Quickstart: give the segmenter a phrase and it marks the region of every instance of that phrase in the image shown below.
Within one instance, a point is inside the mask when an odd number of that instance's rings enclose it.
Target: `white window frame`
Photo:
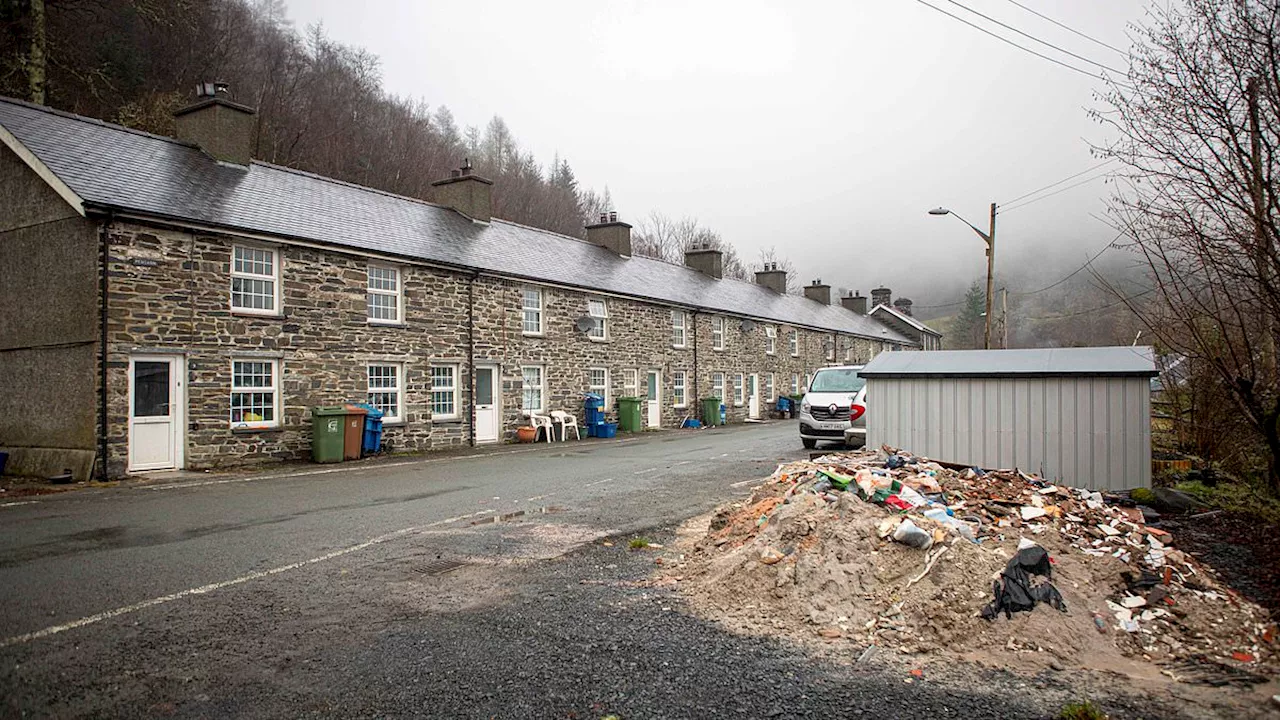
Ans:
[[[833,337],[829,339],[824,339],[824,344],[827,344],[825,359],[830,362],[834,362],[836,355],[836,338]]]
[[[592,298],[588,300],[587,315],[594,320],[594,325],[587,333],[588,338],[594,341],[601,342],[608,340],[608,312],[607,301],[603,298]],[[598,306],[599,313],[595,312]]]
[[[447,363],[432,363],[428,369],[428,378],[430,386],[428,405],[433,421],[440,421],[457,420],[461,418],[460,371],[458,365]],[[436,393],[447,393],[452,397],[453,413],[436,413]],[[436,370],[448,370],[452,380],[452,387],[437,387],[436,382]]]
[[[228,396],[228,416],[229,424],[232,429],[267,429],[279,427],[281,423],[281,360],[272,358],[241,357],[231,359],[231,369],[230,392]],[[272,394],[271,408],[273,417],[271,420],[250,421],[242,420],[238,421],[234,420],[235,409],[232,404],[233,398],[239,394],[259,394],[268,392]],[[236,365],[247,363],[262,363],[269,365],[270,386],[236,385]]]
[[[726,380],[725,373],[721,372],[713,372],[711,375],[711,397],[718,397],[722,404],[729,404],[725,395],[725,384]]]
[[[378,394],[394,395],[396,414],[387,413],[384,409],[383,422],[387,424],[403,422],[405,415],[404,399],[405,373],[403,363],[373,361],[366,364],[367,403],[376,407],[379,405],[374,400],[373,395]],[[392,368],[394,376],[394,386],[373,386],[372,368]]]
[[[797,329],[792,329],[790,333],[789,342],[790,353],[792,357],[799,357],[799,338]]]
[[[675,370],[672,374],[672,393],[673,407],[678,408],[686,408],[688,405],[687,390],[687,373],[682,370]]]
[[[229,305],[233,313],[255,315],[276,316],[281,314],[281,255],[278,248],[236,242],[232,247],[230,264]],[[235,282],[237,279],[249,281],[270,282],[272,286],[271,300],[272,308],[259,308],[236,306]],[[272,273],[268,275],[236,269],[237,260],[236,255],[241,250],[257,253],[268,253],[270,258]]]
[[[800,386],[801,382],[800,378],[800,374],[793,374],[792,378],[791,389],[791,394],[794,395],[799,394]]]
[[[370,263],[365,270],[366,275],[365,304],[365,319],[372,325],[404,325],[404,271],[394,265],[384,265],[377,263]],[[373,316],[374,305],[371,301],[373,295],[395,298],[395,318],[377,318]],[[373,274],[375,270],[394,273],[392,278],[396,286],[396,290],[388,290],[384,288],[374,288],[373,283]]]
[[[769,402],[773,402],[777,400],[775,380],[775,373],[770,372],[765,375],[765,393]]]
[[[521,293],[521,308],[522,334],[526,336],[544,336],[544,294],[542,289],[537,287],[524,286]],[[536,294],[537,303],[536,307],[529,305],[529,293]],[[531,312],[534,317],[534,330],[529,329],[531,324],[530,316]]]
[[[776,351],[776,342],[777,330],[775,326],[767,325],[765,328],[765,353],[768,355],[774,355]]]
[[[720,351],[725,350],[726,344],[726,327],[727,325],[726,318],[722,316],[716,316],[712,318],[712,342],[713,350]]]
[[[522,412],[527,414],[531,412],[546,413],[546,378],[545,365],[523,365],[521,369],[522,382],[521,407]],[[526,397],[532,388],[538,390],[539,407],[530,407]],[[526,379],[530,370],[536,370],[538,374],[538,384],[530,385]]]
[[[610,394],[609,371],[607,367],[596,366],[587,368],[587,382],[588,392],[596,393],[602,396],[604,400],[604,408],[607,409],[611,407],[610,402]],[[597,384],[593,382],[593,374],[598,372],[602,374],[602,384]]]
[[[737,373],[733,375],[734,407],[740,407],[746,404],[745,389],[745,377],[743,373]]]
[[[687,324],[688,314],[682,310],[672,310],[672,347],[680,349],[687,347]]]
[[[625,368],[623,371],[623,392],[625,397],[638,397],[638,391],[639,385],[638,383],[639,373],[638,369],[632,368]]]

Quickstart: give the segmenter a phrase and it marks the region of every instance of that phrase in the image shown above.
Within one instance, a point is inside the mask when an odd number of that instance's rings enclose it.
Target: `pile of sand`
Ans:
[[[941,653],[1025,663],[1031,650],[1038,662],[1097,666],[1135,658],[1173,667],[1176,662],[1211,660],[1251,673],[1275,673],[1274,632],[1265,611],[1222,587],[1210,571],[1168,545],[1168,536],[1145,526],[1136,510],[1101,503],[1098,495],[1058,488],[1021,473],[962,474],[922,461],[886,472],[883,454],[859,453],[782,466],[744,502],[719,509],[702,535],[684,549],[683,561],[663,565],[666,580],[674,579],[697,610],[739,631],[881,646],[916,653]],[[979,611],[994,598],[992,583],[1016,552],[1023,537],[1047,549],[1053,561],[1052,581],[1066,602],[1066,613],[1042,604],[1029,611],[985,620]],[[859,496],[853,483],[844,491],[831,488],[825,472],[851,478],[867,468],[912,486],[912,478],[932,478],[918,484],[934,502],[951,506],[956,517],[970,517],[979,543],[961,537],[953,523],[938,524],[922,516],[923,506],[903,512]],[[884,533],[904,516],[939,540],[927,550],[892,541]]]

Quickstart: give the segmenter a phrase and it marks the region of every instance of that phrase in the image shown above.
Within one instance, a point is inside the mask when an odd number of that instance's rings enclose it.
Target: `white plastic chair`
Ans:
[[[573,428],[575,435],[575,439],[580,440],[580,428],[576,416],[564,411],[557,410],[551,412],[551,418],[561,425],[561,436],[562,440],[567,440],[567,432],[569,428]]]
[[[535,412],[529,412],[527,415],[531,423],[536,428],[542,428],[545,434],[546,442],[550,443],[553,442],[553,421],[551,417],[544,415],[540,415]]]

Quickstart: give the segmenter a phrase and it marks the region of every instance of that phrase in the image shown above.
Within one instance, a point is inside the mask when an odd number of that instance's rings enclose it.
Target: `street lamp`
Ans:
[[[997,204],[993,202],[990,206],[990,223],[988,232],[984,232],[957,214],[945,208],[940,207],[927,211],[933,216],[952,215],[966,224],[986,242],[987,270],[986,303],[984,337],[984,349],[990,349],[991,323],[993,288],[994,248],[996,232],[996,224]]]

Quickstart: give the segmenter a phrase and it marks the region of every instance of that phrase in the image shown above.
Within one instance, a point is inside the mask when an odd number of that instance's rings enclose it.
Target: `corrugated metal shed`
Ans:
[[[883,353],[860,372],[868,381],[868,442],[873,448],[884,443],[935,459],[989,468],[1019,468],[1068,485],[1121,491],[1151,485],[1150,419],[1150,378],[1157,374],[1151,347],[1106,347],[1057,349]]]

